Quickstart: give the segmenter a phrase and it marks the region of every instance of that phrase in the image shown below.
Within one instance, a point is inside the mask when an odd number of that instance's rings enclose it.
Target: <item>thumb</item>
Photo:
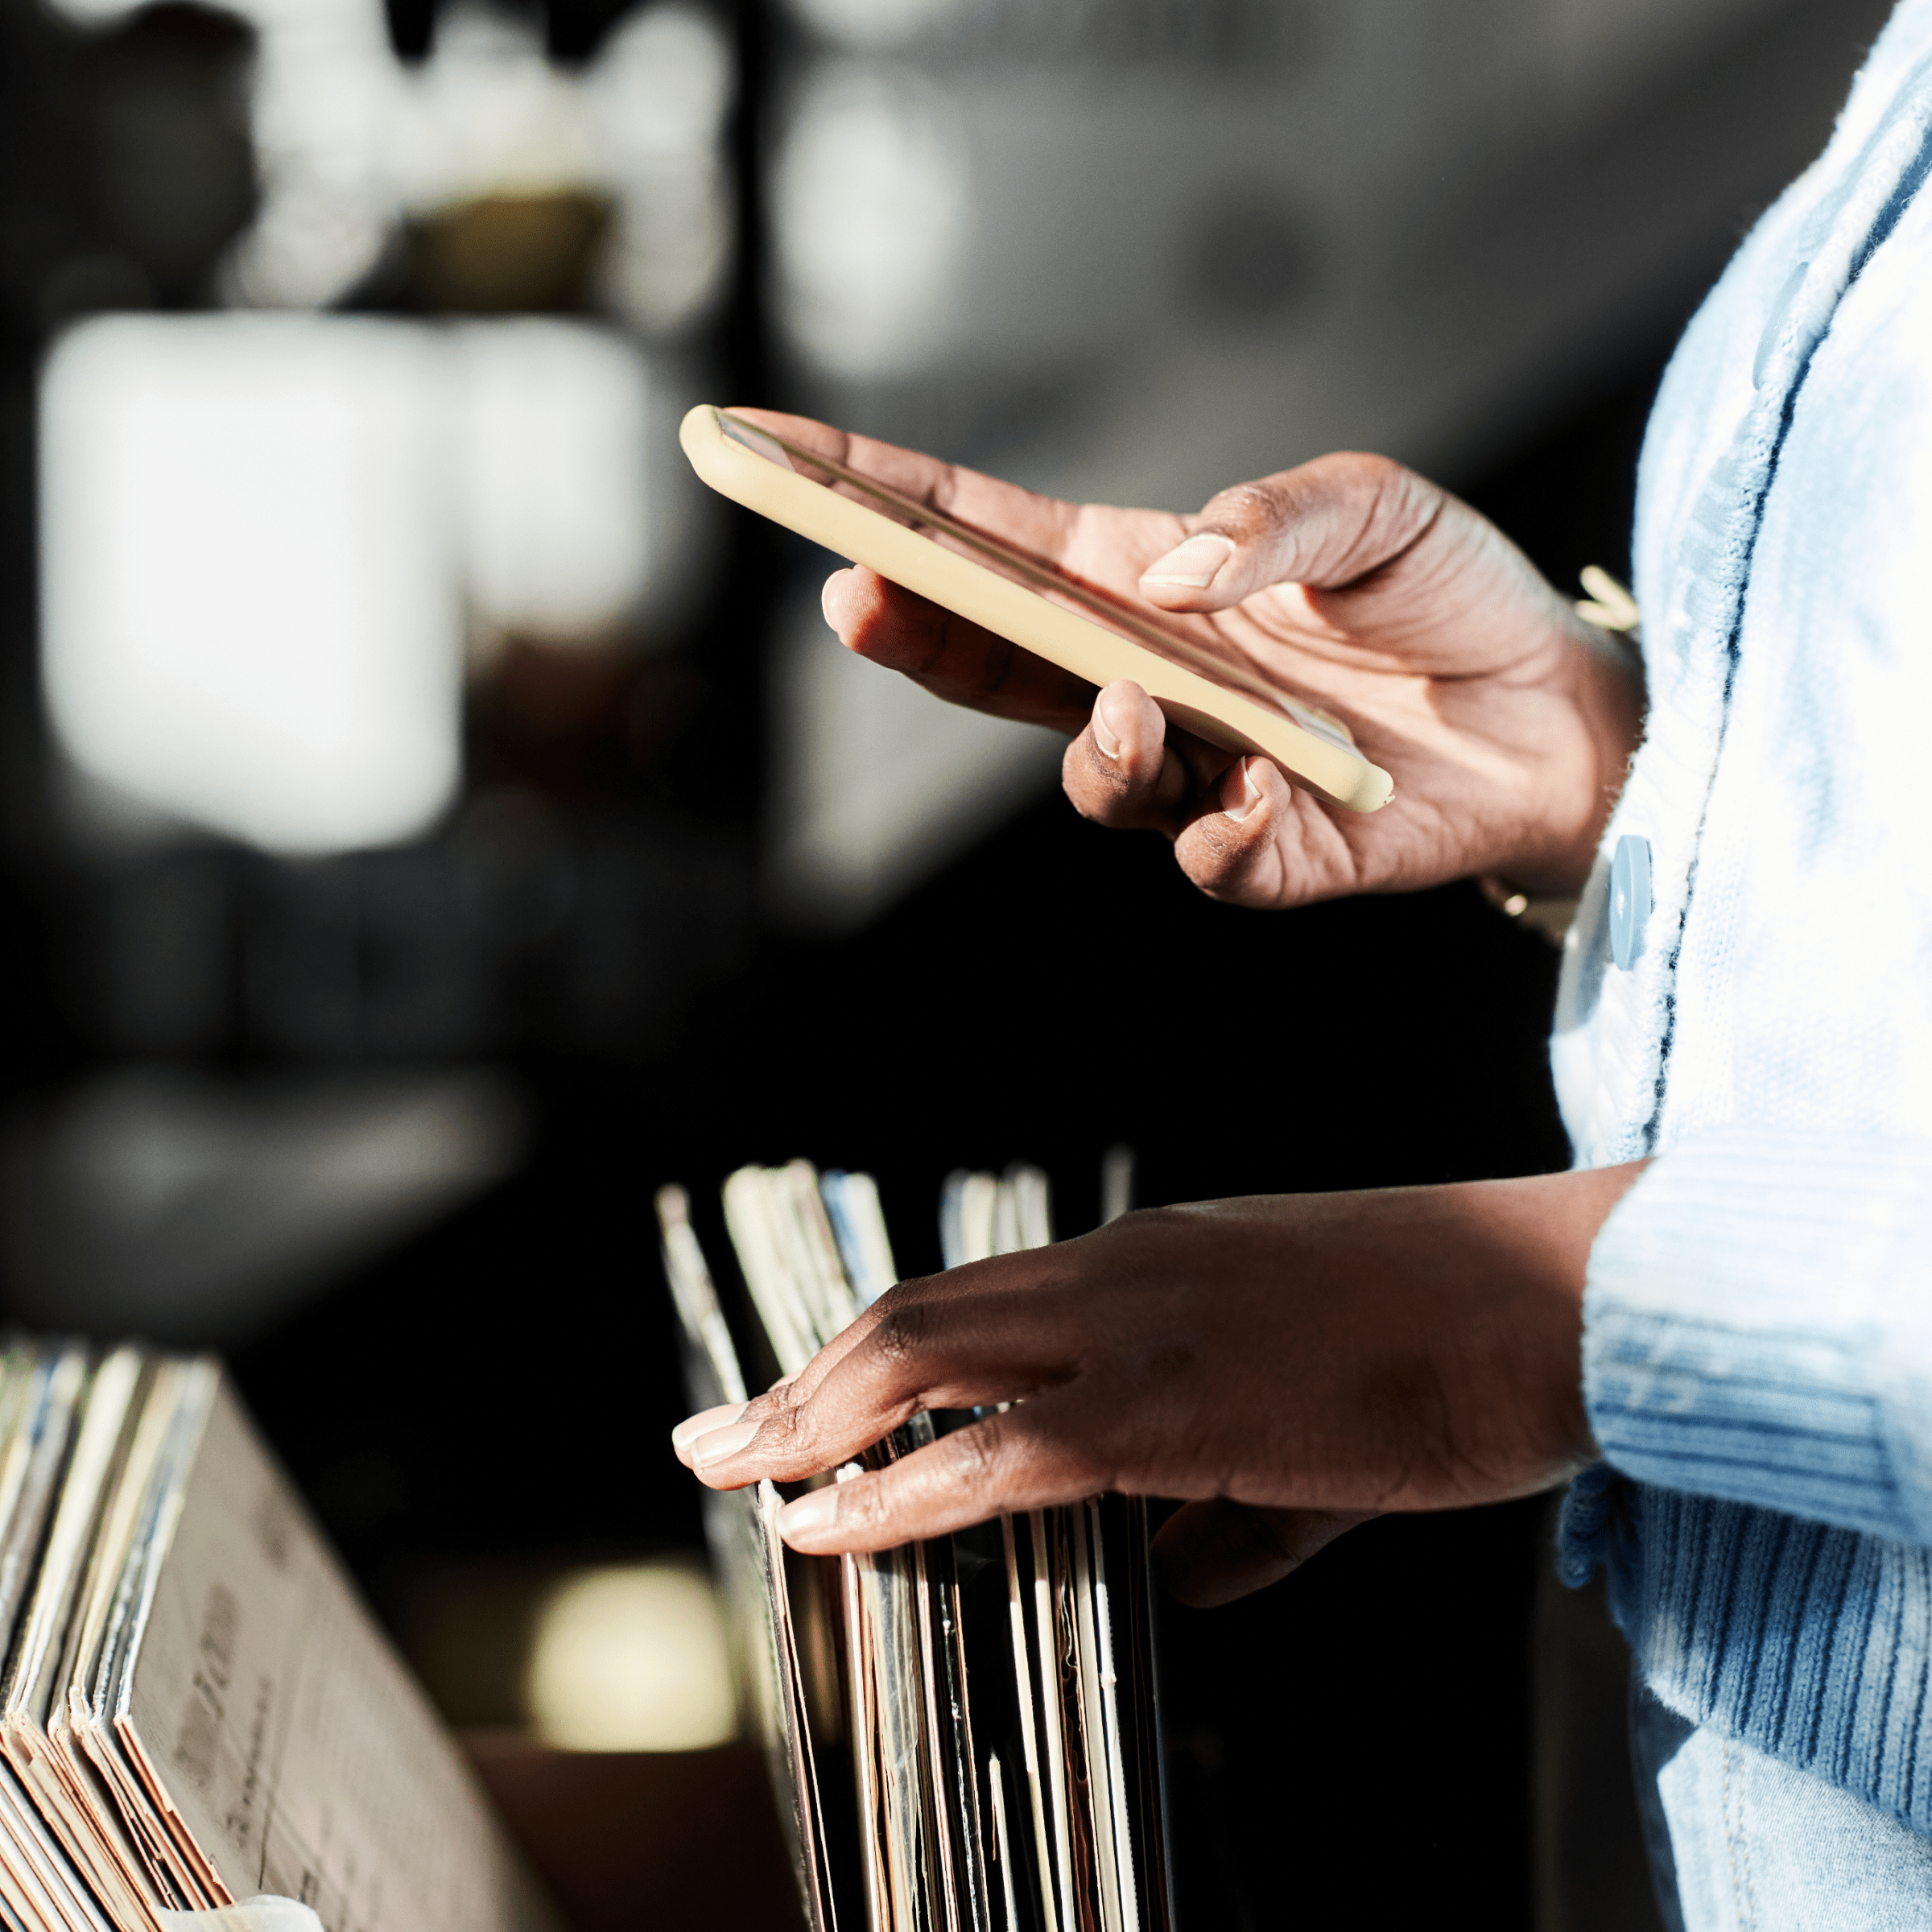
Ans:
[[[1349,452],[1331,455],[1259,481],[1237,485],[1213,497],[1193,522],[1193,532],[1181,544],[1149,565],[1138,580],[1141,594],[1162,609],[1204,612],[1224,609],[1269,585],[1297,581],[1320,588],[1342,588],[1386,565],[1410,547],[1434,524],[1446,498],[1437,485],[1383,456]]]
[[[1278,1581],[1347,1530],[1372,1517],[1376,1513],[1262,1508],[1218,1498],[1187,1504],[1164,1524],[1151,1546],[1153,1559],[1164,1587],[1181,1602],[1195,1608],[1216,1608]]]

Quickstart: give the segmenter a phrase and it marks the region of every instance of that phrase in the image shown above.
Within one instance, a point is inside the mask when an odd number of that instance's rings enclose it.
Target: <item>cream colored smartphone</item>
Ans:
[[[1327,801],[1357,812],[1377,810],[1393,794],[1391,777],[1357,751],[1344,724],[1272,686],[1230,643],[1216,650],[1154,607],[1089,585],[1026,551],[729,411],[700,404],[683,418],[679,441],[699,477],[722,494],[1100,687],[1120,679],[1137,682],[1175,723],[1231,752],[1263,753]]]

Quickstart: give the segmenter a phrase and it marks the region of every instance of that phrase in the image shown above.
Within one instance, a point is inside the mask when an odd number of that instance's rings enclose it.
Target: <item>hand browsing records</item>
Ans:
[[[711,1488],[707,1521],[741,1630],[813,1932],[835,1932],[840,1909],[883,1932],[1159,1932],[1170,1925],[1151,1569],[1187,1602],[1208,1606],[1271,1583],[1367,1515],[1492,1501],[1554,1484],[1594,1457],[1577,1374],[1584,1266],[1591,1240],[1639,1166],[1517,1180],[1344,1195],[1256,1198],[1128,1213],[1128,1179],[1110,1156],[1103,1228],[1055,1245],[1043,1176],[954,1175],[941,1201],[943,1274],[897,1284],[876,1191],[864,1177],[746,1168],[725,1184],[725,1216],[758,1323],[748,1338],[782,1378],[753,1400],[679,1190],[659,1195],[667,1267],[683,1326],[695,1414],[673,1432],[675,1450]],[[1150,1546],[1146,1497],[1182,1500]]]
[[[1139,1212],[1053,1247],[995,1257],[894,1288],[769,1393],[684,1426],[678,1453],[713,1488],[799,1480],[844,1463],[927,1411],[979,1410],[980,1419],[878,1468],[797,1497],[777,1519],[791,1546],[811,1552],[869,1552],[1107,1491],[1186,1500],[1156,1550],[1174,1587],[1191,1601],[1218,1601],[1269,1581],[1364,1513],[1465,1506],[1556,1484],[1592,1455],[1576,1370],[1585,1259],[1598,1225],[1636,1173],[1634,1166],[1499,1182],[1334,1195],[1261,1197]]]
[[[1144,1505],[1123,1497],[1093,1496],[894,1549],[828,1558],[790,1551],[778,1533],[780,1495],[770,1480],[710,1500],[707,1527],[737,1621],[749,1698],[767,1744],[807,1918],[815,1932],[860,1923],[888,1932],[1165,1932],[1172,1923],[1155,1649]],[[830,1338],[840,1314],[886,1290],[895,1271],[877,1191],[868,1177],[789,1167],[741,1170],[724,1186],[725,1218],[756,1322],[745,1325],[748,1346],[791,1368]],[[691,1392],[721,1419],[737,1413],[745,1377],[683,1191],[667,1187],[657,1199],[667,1276],[681,1320]],[[1051,1241],[1045,1176],[1024,1168],[951,1178],[942,1201],[942,1249],[961,1263]],[[831,1493],[929,1451],[972,1419],[921,1411],[866,1446],[814,1493]]]

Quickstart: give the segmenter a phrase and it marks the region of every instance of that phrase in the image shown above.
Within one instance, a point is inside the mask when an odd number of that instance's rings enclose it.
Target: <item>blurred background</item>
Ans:
[[[843,654],[816,614],[825,559],[704,494],[682,466],[674,425],[700,398],[799,409],[1069,495],[1192,508],[1220,486],[1341,446],[1385,450],[1460,489],[1567,590],[1587,563],[1625,573],[1635,454],[1670,345],[1751,219],[1818,151],[1888,0],[0,0],[0,890],[4,905],[0,1251],[6,1311],[22,1323],[218,1347],[375,1605],[455,1721],[580,1750],[730,1751],[696,1495],[663,1444],[683,1406],[650,1209],[654,1188],[796,1155],[877,1174],[905,1270],[936,1267],[938,1189],[947,1169],[1034,1159],[1053,1174],[1062,1233],[1095,1221],[1104,1150],[1133,1146],[1142,1202],[1536,1171],[1567,1161],[1542,1060],[1554,956],[1463,887],[1266,919],[1199,899],[1157,842],[1086,827],[1057,795],[1057,741],[947,708]],[[1325,1917],[1327,1886],[1364,1926],[1463,1910],[1493,1927],[1643,1924],[1618,1746],[1615,1641],[1550,1586],[1542,1504],[1361,1530],[1284,1587],[1167,1631],[1183,1911],[1236,1929]],[[1314,1083],[1342,1093],[1341,1131],[1312,1134],[1296,1097]]]

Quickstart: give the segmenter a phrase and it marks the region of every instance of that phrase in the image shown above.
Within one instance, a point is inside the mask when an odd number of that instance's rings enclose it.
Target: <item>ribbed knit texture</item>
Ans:
[[[1572,1582],[1606,1563],[1614,1608],[1655,1695],[1693,1723],[1715,1725],[1932,1835],[1932,1739],[1926,1736],[1932,1608],[1932,865],[1925,854],[1922,739],[1932,703],[1932,0],[1904,0],[1860,79],[1827,153],[1760,223],[1686,336],[1661,392],[1641,475],[1637,555],[1652,714],[1570,939],[1551,1051],[1579,1165],[1654,1156],[1594,1245],[1586,1306],[1585,1395],[1608,1463],[1576,1484],[1566,1507],[1563,1563]],[[1607,856],[1627,832],[1650,841],[1654,903],[1633,970],[1610,966],[1604,927]]]
[[[1932,1702],[1929,1702],[1927,1632],[1932,1626],[1932,1551],[1801,1518],[1656,1487],[1625,1485],[1626,1550],[1610,1570],[1617,1621],[1639,1637],[1646,1682],[1669,1705],[1860,1798],[1922,1834],[1932,1835]]]
[[[1649,1170],[1601,1234],[1591,1258],[1585,1387],[1593,1424],[1612,1466],[1579,1486],[1567,1511],[1565,1561],[1572,1581],[1608,1560],[1617,1619],[1637,1641],[1649,1682],[1666,1704],[1852,1791],[1932,1835],[1932,1745],[1926,1693],[1932,1641],[1932,1141],[1853,1135],[1826,1146],[1808,1135],[1733,1127],[1698,1137]]]

